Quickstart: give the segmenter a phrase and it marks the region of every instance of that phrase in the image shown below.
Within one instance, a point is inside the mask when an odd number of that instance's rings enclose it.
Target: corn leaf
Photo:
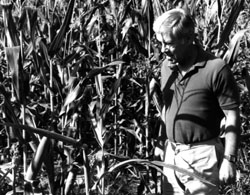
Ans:
[[[54,38],[51,44],[48,52],[50,56],[52,56],[59,51],[61,47],[66,34],[69,29],[70,24],[73,13],[74,8],[75,0],[71,0],[68,7],[66,15],[60,29],[58,33]]]
[[[15,124],[11,123],[0,123],[0,125],[6,126],[13,127],[21,129],[35,133],[39,134],[40,135],[45,136],[49,138],[64,142],[65,143],[73,145],[78,145],[80,144],[79,141],[76,140],[72,138],[50,131],[44,129],[31,127],[26,125]]]
[[[157,17],[164,13],[165,11],[165,9],[161,6],[161,2],[158,0],[153,0],[153,7],[156,18]]]
[[[0,85],[0,95],[1,93],[4,97],[4,104],[2,105],[4,108],[6,117],[6,121],[9,122],[18,124],[19,122],[19,121],[16,115],[15,110],[10,101],[10,97],[9,96],[6,92],[4,86]],[[14,128],[10,127],[10,135],[12,139],[16,139],[17,138],[21,144],[24,144],[25,142],[22,136],[21,132],[19,128]]]
[[[65,100],[64,107],[71,103],[75,100],[76,100],[79,95],[80,92],[85,85],[86,83],[89,79],[94,77],[100,74],[109,67],[111,66],[115,66],[123,63],[125,62],[121,61],[117,60],[110,63],[103,67],[96,67],[91,70],[87,75],[87,76],[82,79],[76,86],[77,87],[71,88],[71,89],[67,96]],[[102,82],[98,80],[98,86],[102,84],[99,83]]]
[[[195,11],[195,10],[197,7],[197,1],[193,0],[188,2],[186,0],[185,2],[189,8],[191,15],[193,15]]]
[[[95,76],[95,83],[96,91],[99,97],[102,97],[103,95],[103,82],[102,78],[100,74],[99,74]],[[102,69],[101,67],[100,69]]]
[[[124,39],[126,34],[127,34],[129,29],[132,25],[133,23],[131,22],[133,22],[131,18],[127,18],[124,22],[124,25],[121,32],[122,34],[122,39]]]
[[[143,38],[146,39],[150,36],[151,39],[153,35],[153,28],[154,16],[153,9],[152,0],[142,0],[142,20],[138,20],[139,30],[141,26],[141,31],[143,31],[143,33],[141,33]],[[150,41],[149,39],[148,41]]]
[[[46,158],[44,158],[44,163],[46,170],[46,171],[48,174],[48,178],[50,187],[50,191],[53,192],[55,191],[55,180],[54,182],[55,175],[55,171],[53,157],[53,151],[49,151],[49,154],[48,152]]]
[[[161,97],[161,93],[160,88],[158,84],[154,78],[150,81],[149,89],[150,99],[150,100],[152,99],[154,104],[155,104],[157,110],[159,114],[160,116],[161,114],[162,106],[162,104],[163,106],[162,101],[160,97]]]
[[[244,29],[246,30],[242,30],[236,33],[230,42],[229,47],[223,58],[227,64],[231,67],[232,67],[236,60],[239,52],[240,47],[240,43],[242,39],[245,34],[249,29]]]
[[[83,81],[80,81],[75,88],[71,89],[67,96],[65,100],[64,107],[65,107],[71,103],[75,100],[76,100],[80,92],[82,84],[84,83],[84,79]]]
[[[49,68],[47,64],[43,58],[34,51],[32,53],[34,61],[34,64],[35,68],[41,77],[41,82],[43,82],[43,83],[52,94],[54,94],[54,93],[51,87],[50,86],[49,78],[47,78],[46,73],[50,72],[49,71]]]
[[[124,161],[116,164],[116,165],[113,166],[103,174],[95,184],[93,188],[95,188],[103,177],[109,173],[111,173],[120,169],[123,168],[123,169],[128,166],[135,165],[139,165],[148,166],[156,169],[161,173],[166,176],[165,174],[160,167],[165,167],[176,171],[189,176],[197,179],[203,182],[212,186],[214,186],[216,185],[208,181],[201,175],[197,173],[193,173],[186,170],[182,168],[175,165],[169,164],[159,161],[152,161],[141,159],[131,159]]]
[[[86,17],[88,16],[89,17],[85,19],[86,22],[84,24],[84,28],[86,28],[92,20],[94,18],[95,21],[97,19],[95,15],[94,17],[94,13],[95,13],[97,9],[103,9],[105,5],[107,5],[109,2],[109,0],[105,0],[107,1],[104,1],[100,3],[96,3],[95,5],[91,5],[91,2],[88,6],[89,9],[87,10],[90,10],[81,15],[80,20],[83,21],[85,17]],[[87,29],[89,29],[88,27]],[[93,26],[93,23],[92,24]],[[88,32],[89,34],[89,31]]]
[[[65,100],[64,107],[73,102],[78,96],[83,87],[85,86],[86,82],[87,81],[91,78],[92,78],[97,75],[103,72],[108,66],[106,66],[101,68],[97,67],[95,68],[90,71],[87,76],[82,79],[76,86],[77,87],[71,88],[71,89],[67,96]]]
[[[9,185],[13,185],[13,175],[11,173],[12,169],[15,168],[16,165],[14,165],[11,163],[7,163],[0,165],[0,177],[1,175],[0,182],[0,186],[2,186],[2,184],[4,181],[5,179]]]
[[[37,10],[31,7],[24,7],[22,10],[21,16],[19,20],[19,30],[21,30],[25,32],[30,37],[34,47],[36,33],[37,17]]]
[[[52,88],[50,87],[48,77],[47,79],[46,74],[49,70],[50,62],[49,64],[50,58],[49,54],[48,56],[48,51],[46,43],[44,39],[38,39],[37,41],[39,44],[40,53],[42,60],[40,61],[44,63],[40,63],[40,72],[42,76],[43,80],[44,78],[44,83],[46,83],[46,86],[51,90],[52,94],[54,94],[56,93],[55,89],[57,89],[58,94],[59,92],[60,97],[62,97],[62,93],[61,91],[62,87],[59,76],[58,75],[55,68],[54,70],[53,68],[53,75],[52,79],[53,85],[54,87]]]
[[[217,15],[219,19],[220,19],[222,15],[221,16],[222,12],[222,8],[220,0],[217,0],[217,4],[218,8],[217,7],[218,12]]]
[[[113,99],[117,93],[121,83],[121,79],[123,78],[118,78],[115,82],[113,86],[110,91],[110,92],[106,97],[105,95],[103,103],[100,113],[101,116],[105,115],[103,116],[105,116],[108,111],[109,108],[111,104]]]
[[[94,134],[95,136],[97,141],[101,148],[103,148],[105,141],[104,143],[103,133],[105,129],[105,127],[103,126],[101,118],[98,117],[97,120],[94,115],[93,110],[90,105],[89,107],[89,112],[92,124],[94,130]]]
[[[111,66],[123,64],[126,62],[120,60],[116,60],[114,61],[113,61],[106,65],[105,67],[107,66]]]
[[[146,57],[148,57],[148,52],[142,45],[139,39],[140,35],[140,34],[134,27],[130,27],[128,31],[128,36],[130,40],[132,45],[137,49],[137,51],[144,55]]]
[[[246,84],[246,86],[248,90],[249,95],[250,97],[250,76],[247,69],[245,68],[243,68],[242,72],[242,76]]]
[[[80,16],[80,20],[83,21],[84,18],[88,16],[89,16],[86,20],[85,18],[86,22],[84,24],[84,28],[87,28],[85,29],[89,32],[87,33],[90,33],[88,30],[92,29],[93,25],[93,21],[95,22],[97,18],[96,16],[93,16],[96,11],[99,7],[100,6],[94,6],[96,7],[91,7],[89,11],[85,12],[84,14]],[[94,21],[93,19],[94,17]]]
[[[18,99],[21,103],[25,103],[25,99],[24,88],[23,83],[24,85],[23,70],[23,69],[21,61],[21,48],[20,46],[17,46],[13,47],[7,47],[5,48],[6,52],[7,61],[10,67],[13,81],[13,85]]]
[[[5,34],[7,42],[7,46],[10,47],[16,46],[20,45],[19,36],[18,32],[16,28],[16,23],[15,25],[14,20],[12,14],[12,3],[3,4],[3,3],[1,4],[2,6],[3,19]]]
[[[231,10],[231,12],[225,27],[220,37],[221,37],[219,42],[217,46],[219,48],[227,41],[232,30],[233,26],[234,26],[237,19],[241,10],[243,9],[244,1],[245,0],[235,0]]]
[[[48,68],[50,63],[49,62],[49,57],[47,47],[45,43],[45,40],[43,39],[39,39],[39,45],[41,56],[45,63],[46,63],[46,64]]]
[[[117,14],[118,14],[118,23],[122,24],[126,18],[127,18],[129,13],[131,12],[131,8],[132,0],[129,1],[125,3],[127,4],[125,5],[124,6],[125,2],[124,0],[124,4],[121,4],[119,8],[119,10]]]
[[[65,185],[64,194],[66,195],[70,195],[70,193],[74,186],[74,182],[75,182],[78,171],[78,167],[74,166],[71,167],[66,180]]]
[[[149,164],[150,167],[151,164],[157,166],[164,167],[175,170],[176,171],[184,174],[197,179],[212,186],[216,186],[216,185],[208,181],[201,175],[196,172],[197,173],[193,173],[186,170],[182,168],[175,165],[165,163],[161,161],[150,161],[145,163],[148,164]]]
[[[135,131],[134,129],[131,129],[124,127],[121,126],[120,129],[125,131],[129,133],[135,137],[139,142],[142,142],[141,136],[139,135],[139,131]]]
[[[28,181],[36,179],[36,177],[41,168],[41,166],[44,160],[48,154],[49,151],[48,150],[50,145],[50,141],[45,135],[41,140],[38,147],[36,152],[32,160],[31,161],[30,166],[29,166],[25,176],[25,179]]]

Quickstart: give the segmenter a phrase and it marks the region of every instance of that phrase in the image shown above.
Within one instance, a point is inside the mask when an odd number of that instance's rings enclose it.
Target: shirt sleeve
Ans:
[[[240,98],[238,89],[237,84],[235,80],[232,72],[229,66],[228,65],[224,65],[220,71],[219,71],[217,76],[214,82],[214,91],[218,100],[219,104],[223,111],[224,110],[228,110],[233,109],[239,107],[240,102]]]

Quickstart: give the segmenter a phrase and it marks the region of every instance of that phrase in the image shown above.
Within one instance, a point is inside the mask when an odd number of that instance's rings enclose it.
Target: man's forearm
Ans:
[[[224,154],[227,155],[237,155],[237,151],[239,139],[240,131],[240,124],[239,109],[237,109],[233,110],[227,111],[226,115],[225,134],[225,149]]]

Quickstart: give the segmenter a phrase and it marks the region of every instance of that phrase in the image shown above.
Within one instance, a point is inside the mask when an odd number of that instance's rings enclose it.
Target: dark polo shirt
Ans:
[[[169,140],[175,142],[189,144],[208,140],[217,137],[220,132],[220,124],[221,120],[224,116],[223,110],[228,110],[236,108],[239,106],[239,95],[236,83],[230,69],[223,60],[215,57],[211,54],[199,49],[198,53],[197,62],[186,74],[183,78],[177,67],[170,68],[171,64],[166,60],[163,62],[161,70],[161,88],[162,88],[164,104],[166,108],[166,132]]]

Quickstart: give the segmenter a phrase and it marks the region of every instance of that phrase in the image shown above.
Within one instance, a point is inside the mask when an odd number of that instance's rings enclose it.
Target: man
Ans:
[[[163,95],[164,108],[163,109],[163,117],[166,130],[167,140],[165,146],[164,162],[175,165],[204,178],[211,183],[210,184],[171,169],[165,168],[163,170],[167,175],[164,179],[162,188],[164,195],[178,194],[198,194],[215,195],[219,193],[219,184],[229,184],[235,182],[236,172],[235,166],[237,153],[238,137],[240,130],[239,107],[239,96],[236,83],[230,68],[223,60],[205,51],[199,46],[194,43],[195,35],[194,30],[195,26],[191,16],[182,9],[176,8],[166,12],[156,19],[153,27],[157,38],[162,43],[162,51],[166,56],[161,69],[161,87]],[[219,138],[220,132],[220,122],[225,116],[225,146],[223,146]]]

